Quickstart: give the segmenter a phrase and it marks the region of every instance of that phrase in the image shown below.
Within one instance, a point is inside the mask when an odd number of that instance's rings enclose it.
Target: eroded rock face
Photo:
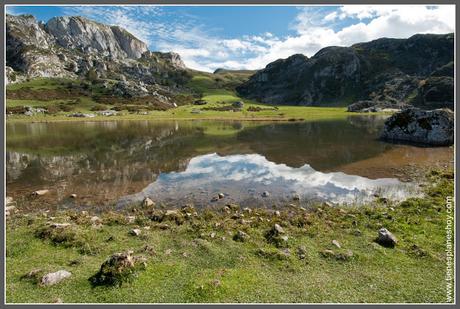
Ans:
[[[6,21],[7,77],[8,83],[18,82],[27,78],[44,77],[86,78],[90,74],[98,79],[107,79],[132,82],[139,84],[167,86],[169,89],[186,83],[189,77],[186,73],[186,68],[179,55],[175,53],[149,52],[146,44],[121,27],[105,25],[79,16],[56,17],[49,20],[46,25],[39,22],[31,15],[23,15],[17,16],[7,15]]]
[[[454,113],[448,109],[439,109],[427,111],[416,108],[408,108],[388,118],[385,124],[381,138],[390,141],[401,141],[425,144],[429,145],[442,146],[452,145],[454,140]]]
[[[147,49],[146,44],[136,38],[131,34],[122,28],[115,26],[111,27],[79,16],[65,16],[61,17],[55,17],[49,20],[46,25],[46,29],[51,35],[55,37],[57,43],[65,48],[76,49],[86,53],[97,53],[104,56],[110,56],[116,58],[139,58]]]

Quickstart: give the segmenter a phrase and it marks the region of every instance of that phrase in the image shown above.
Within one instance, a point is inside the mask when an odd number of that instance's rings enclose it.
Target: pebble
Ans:
[[[131,235],[134,236],[139,236],[141,234],[141,230],[139,229],[132,229],[130,232]]]
[[[268,197],[270,195],[268,191],[264,191],[262,194],[262,197]]]
[[[32,195],[39,196],[45,195],[45,194],[49,193],[49,190],[45,189],[43,190],[38,190],[33,192]]]
[[[332,240],[332,244],[338,248],[342,248],[341,247],[340,243],[336,240]]]

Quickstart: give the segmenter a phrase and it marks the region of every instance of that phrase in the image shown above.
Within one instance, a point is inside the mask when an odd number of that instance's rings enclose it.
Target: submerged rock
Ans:
[[[452,145],[454,141],[454,113],[448,109],[439,109],[427,111],[416,108],[410,108],[395,114],[387,119],[381,138],[390,141],[402,141],[426,144],[437,146],[445,146]]]
[[[378,232],[378,236],[376,240],[376,242],[385,247],[394,247],[397,243],[397,238],[390,232],[385,228],[381,228]]]
[[[71,276],[71,273],[65,270],[60,270],[58,271],[53,273],[49,273],[43,276],[40,281],[40,285],[47,286],[55,285],[56,284]]]

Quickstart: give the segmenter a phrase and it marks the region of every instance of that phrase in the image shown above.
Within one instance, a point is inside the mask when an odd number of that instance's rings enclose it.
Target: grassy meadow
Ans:
[[[21,208],[28,200],[17,201],[17,211],[8,218],[6,229],[6,302],[11,303],[34,302],[94,303],[98,302],[119,303],[253,303],[273,302],[278,303],[360,303],[365,302],[388,303],[441,303],[446,301],[445,224],[447,217],[445,206],[446,196],[453,196],[453,172],[433,171],[426,176],[424,198],[412,198],[400,203],[377,198],[374,203],[359,207],[332,207],[326,204],[304,209],[293,204],[276,208],[280,211],[261,209],[241,209],[236,205],[195,211],[191,206],[168,214],[161,205],[146,207],[135,205],[123,212],[86,213],[78,210],[51,212],[22,213]],[[129,276],[120,286],[92,286],[88,279],[98,271],[100,266],[111,254],[131,250],[147,259],[146,267]],[[72,273],[71,277],[54,286],[44,287],[37,284],[36,280],[23,276],[36,268],[40,274],[64,269]],[[384,226],[399,239],[395,248],[386,248],[376,243],[377,231]],[[266,235],[278,223],[288,238],[284,241],[274,241]],[[48,222],[71,223],[64,231],[44,233]],[[234,237],[240,230],[249,236],[243,240]],[[135,227],[142,231],[137,237],[129,234]],[[91,216],[99,216],[95,227]],[[333,244],[333,239],[339,243],[340,248]]]

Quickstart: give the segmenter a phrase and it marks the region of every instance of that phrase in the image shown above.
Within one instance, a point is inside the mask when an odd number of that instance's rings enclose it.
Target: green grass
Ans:
[[[344,107],[316,107],[294,106],[283,106],[281,101],[275,110],[273,105],[262,104],[255,101],[242,98],[237,95],[234,88],[248,77],[248,74],[227,73],[215,74],[196,72],[187,85],[191,92],[197,94],[208,103],[202,106],[190,105],[185,105],[165,111],[150,111],[148,115],[140,115],[123,110],[119,116],[105,117],[100,116],[90,119],[91,121],[106,120],[122,120],[175,119],[213,119],[218,120],[222,119],[245,120],[278,120],[282,121],[291,120],[313,120],[346,118],[349,114]],[[78,118],[66,117],[70,113],[76,112],[91,113],[90,109],[97,104],[91,97],[81,96],[78,103],[72,106],[72,110],[68,112],[59,112],[53,115],[39,114],[33,116],[13,115],[8,115],[8,121],[87,121],[87,118]],[[37,79],[26,83],[9,85],[7,89],[16,90],[22,87],[30,87],[34,89],[57,87],[62,84],[62,80],[46,79]],[[18,100],[7,99],[7,107],[26,106],[50,106],[61,104],[63,100],[46,101]],[[205,108],[216,108],[230,105],[236,101],[243,101],[245,105],[242,111],[227,111],[205,110]],[[259,107],[265,109],[257,112],[247,111],[251,107]],[[200,113],[192,113],[193,110],[200,110]],[[99,91],[96,86],[93,92]]]
[[[17,90],[23,88],[29,88],[34,90],[43,89],[56,89],[62,86],[62,83],[69,82],[72,80],[61,78],[36,78],[25,82],[7,85],[6,89],[9,90]]]
[[[54,222],[71,222],[75,230],[60,237],[61,244],[52,243],[55,238],[40,238],[33,234],[48,220],[38,213],[25,215],[20,212],[7,221],[6,266],[6,302],[51,302],[57,298],[69,303],[84,302],[140,303],[211,302],[341,302],[376,302],[380,303],[419,302],[445,302],[445,197],[453,195],[453,172],[434,172],[428,176],[426,194],[423,199],[410,199],[400,204],[376,202],[367,206],[342,208],[319,205],[307,211],[294,207],[283,207],[280,218],[265,209],[258,209],[249,214],[243,211],[248,224],[232,217],[239,210],[233,210],[228,214],[217,209],[202,211],[188,219],[184,218],[183,223],[165,218],[161,223],[147,219],[154,213],[160,218],[163,211],[158,207],[153,212],[136,207],[124,213],[107,213],[100,215],[104,226],[100,229],[91,228],[88,217],[76,211],[60,212],[51,215],[55,216]],[[88,278],[97,272],[103,261],[113,253],[133,249],[136,255],[148,256],[148,266],[133,279],[119,287],[91,287]],[[66,269],[72,273],[72,277],[53,287],[41,287],[20,277],[35,268],[51,271]],[[290,251],[290,257],[282,256],[280,249],[265,240],[264,233],[278,222],[290,237],[286,246]],[[385,226],[399,238],[396,248],[384,248],[374,242],[378,228]],[[337,253],[352,250],[353,256],[347,260],[323,257],[320,252],[329,248]],[[233,242],[232,237],[238,229],[251,235],[247,242]],[[140,237],[129,236],[128,231],[136,226],[150,226],[151,230],[143,230]],[[137,220],[129,225],[123,220],[127,213],[136,214]],[[301,246],[306,248],[306,259],[299,259],[296,252]],[[152,255],[141,249],[147,244],[156,252]],[[343,249],[338,249],[331,244],[332,239],[338,240]],[[158,229],[159,224],[169,224],[169,230]],[[80,260],[80,264],[72,266],[67,265],[73,260]],[[106,241],[111,235],[114,241]],[[211,232],[217,233],[212,239]]]

